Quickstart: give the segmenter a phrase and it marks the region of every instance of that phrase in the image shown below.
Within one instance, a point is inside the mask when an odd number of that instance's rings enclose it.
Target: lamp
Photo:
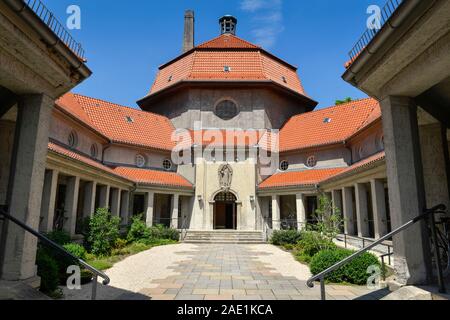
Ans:
[[[255,196],[251,195],[250,198],[250,202],[253,202],[251,203],[255,202]]]
[[[202,202],[203,200],[203,199],[202,195],[198,195],[197,197],[199,202]]]

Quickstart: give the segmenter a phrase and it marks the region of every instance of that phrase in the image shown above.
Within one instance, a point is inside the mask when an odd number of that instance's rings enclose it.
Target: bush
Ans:
[[[69,244],[64,245],[64,249],[65,249],[70,253],[79,259],[83,260],[84,262],[86,259],[87,250],[82,246],[78,244],[75,243],[71,243]],[[71,262],[74,263],[74,261]]]
[[[147,239],[150,238],[150,231],[143,219],[142,215],[139,215],[132,218],[132,223],[130,227],[128,232],[127,237],[128,242],[135,242],[143,239]]]
[[[111,216],[108,210],[109,209],[101,208],[96,210],[96,212],[91,218],[89,224],[89,233],[88,240],[90,248],[92,253],[98,256],[108,256],[111,252],[117,239],[119,238],[119,232],[120,218]]]
[[[71,238],[70,234],[64,231],[53,231],[49,233],[45,236],[54,242],[62,246],[63,246],[71,242]]]
[[[57,261],[45,250],[38,250],[37,255],[36,263],[38,268],[38,272],[37,273],[41,280],[40,290],[46,294],[50,294],[54,292],[58,288],[59,280],[59,267]]]
[[[373,265],[379,266],[380,265],[377,257],[370,253],[366,253],[326,276],[327,281],[335,283],[349,283],[357,285],[365,285],[370,275],[367,272],[368,268]],[[352,251],[344,249],[336,249],[332,250],[325,250],[318,253],[311,260],[310,267],[312,275],[316,275],[353,254]]]
[[[178,230],[174,229],[168,228],[162,225],[158,225],[153,227],[149,228],[149,234],[150,232],[149,239],[151,241],[153,241],[157,239],[163,239],[168,240],[179,241],[180,234],[179,234]]]
[[[297,244],[299,240],[300,241],[302,237],[302,233],[298,231],[294,230],[278,230],[273,232],[271,239],[271,243],[274,245],[278,245],[279,246],[289,244]]]
[[[312,257],[321,251],[326,250],[330,250],[338,248],[334,243],[327,238],[321,235],[320,233],[312,231],[302,232],[302,239],[298,243],[297,247],[302,256]]]
[[[115,243],[114,245],[114,249],[122,249],[126,247],[128,243],[128,241],[126,239],[118,238]]]

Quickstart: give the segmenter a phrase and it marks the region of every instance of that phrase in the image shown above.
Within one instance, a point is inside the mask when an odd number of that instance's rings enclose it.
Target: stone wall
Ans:
[[[11,158],[14,140],[15,124],[14,122],[0,120],[0,184],[0,205],[5,205],[7,200],[7,192],[10,172],[11,164]]]

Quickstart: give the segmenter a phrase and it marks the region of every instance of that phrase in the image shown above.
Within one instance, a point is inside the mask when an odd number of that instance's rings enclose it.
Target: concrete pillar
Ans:
[[[55,206],[59,172],[56,170],[47,170],[45,173],[44,186],[42,194],[41,212],[41,216],[42,220],[40,226],[40,231],[44,233],[48,233],[53,231],[54,218],[55,212]]]
[[[180,199],[178,194],[174,194],[172,197],[172,201],[171,220],[171,228],[176,229],[178,229],[178,225],[179,207],[179,203]]]
[[[121,203],[120,208],[121,206],[120,213],[122,219],[122,223],[123,225],[127,225],[129,223],[130,219],[131,212],[130,209],[130,192],[127,190],[122,190],[121,193]]]
[[[332,194],[333,213],[333,214],[337,215],[335,214],[343,215],[343,210],[342,191],[340,190],[333,190],[331,194]]]
[[[145,202],[146,218],[146,222],[148,227],[152,227],[153,226],[154,208],[154,199],[155,195],[154,192],[147,192],[145,196]]]
[[[421,148],[426,202],[428,207],[433,207],[439,204],[445,204],[448,208],[450,207],[449,190],[449,172],[447,172],[448,159],[447,130],[439,123],[434,124],[419,126],[420,144]]]
[[[69,177],[67,183],[65,203],[65,215],[64,230],[72,236],[74,236],[76,232],[77,213],[79,193],[80,179],[79,177]]]
[[[99,202],[99,208],[106,208],[110,209],[109,206],[110,188],[110,186],[108,185],[106,186],[102,186],[100,187]]]
[[[351,187],[346,187],[342,189],[343,207],[344,226],[344,230],[347,235],[355,235],[354,220],[353,196],[353,188]]]
[[[120,208],[121,194],[121,190],[117,188],[111,188],[110,190],[111,204],[111,208],[110,208],[112,216],[116,216],[119,217],[120,215]]]
[[[54,101],[45,95],[29,95],[21,97],[18,108],[17,130],[18,134],[15,139],[15,147],[9,189],[9,213],[35,230],[39,228],[40,213],[48,143],[49,124]],[[33,278],[36,274],[36,268],[35,264],[37,243],[37,239],[19,227],[10,222],[5,224],[3,234],[4,241],[1,245],[4,253],[2,262],[2,279],[9,280],[21,280]]]
[[[306,216],[305,199],[303,194],[297,194],[296,197],[296,204],[297,222],[297,226],[298,230],[302,230],[306,229],[306,227],[307,221]]]
[[[423,177],[417,119],[417,108],[412,99],[404,97],[387,97],[381,103],[385,141],[386,157],[391,217],[393,229],[397,228],[420,215],[425,207],[423,183]],[[425,222],[421,222],[394,237],[395,267],[397,281],[403,284],[417,284],[426,283],[430,269],[430,251]]]
[[[373,209],[374,223],[375,239],[378,239],[386,235],[388,230],[387,225],[387,213],[385,191],[384,184],[384,180],[375,179],[371,179],[371,185],[372,203]]]
[[[95,206],[96,195],[97,187],[97,183],[95,182],[87,182],[85,185],[84,203],[83,206],[83,215],[86,219],[86,217],[90,217],[94,214],[96,209]]]
[[[369,227],[368,206],[367,191],[366,184],[357,183],[359,184],[355,184],[355,188],[356,210],[357,217],[358,235],[360,237],[370,237]]]
[[[274,195],[272,197],[272,226],[273,230],[279,230],[281,229],[281,225],[280,206],[280,196]]]

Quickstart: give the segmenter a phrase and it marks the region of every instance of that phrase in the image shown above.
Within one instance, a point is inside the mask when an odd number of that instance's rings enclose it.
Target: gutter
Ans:
[[[34,29],[46,44],[50,48],[54,49],[68,61],[71,66],[81,74],[84,78],[88,78],[93,72],[87,67],[82,59],[81,59],[66,46],[54,33],[28,6],[23,0],[3,0],[9,7],[28,23],[28,25]]]
[[[372,56],[376,54],[381,47],[385,42],[395,31],[409,16],[413,11],[421,2],[421,0],[405,0],[394,14],[376,35],[359,56],[357,56],[353,62],[343,75],[343,79],[351,84],[356,85],[354,79],[356,75],[371,58]]]

